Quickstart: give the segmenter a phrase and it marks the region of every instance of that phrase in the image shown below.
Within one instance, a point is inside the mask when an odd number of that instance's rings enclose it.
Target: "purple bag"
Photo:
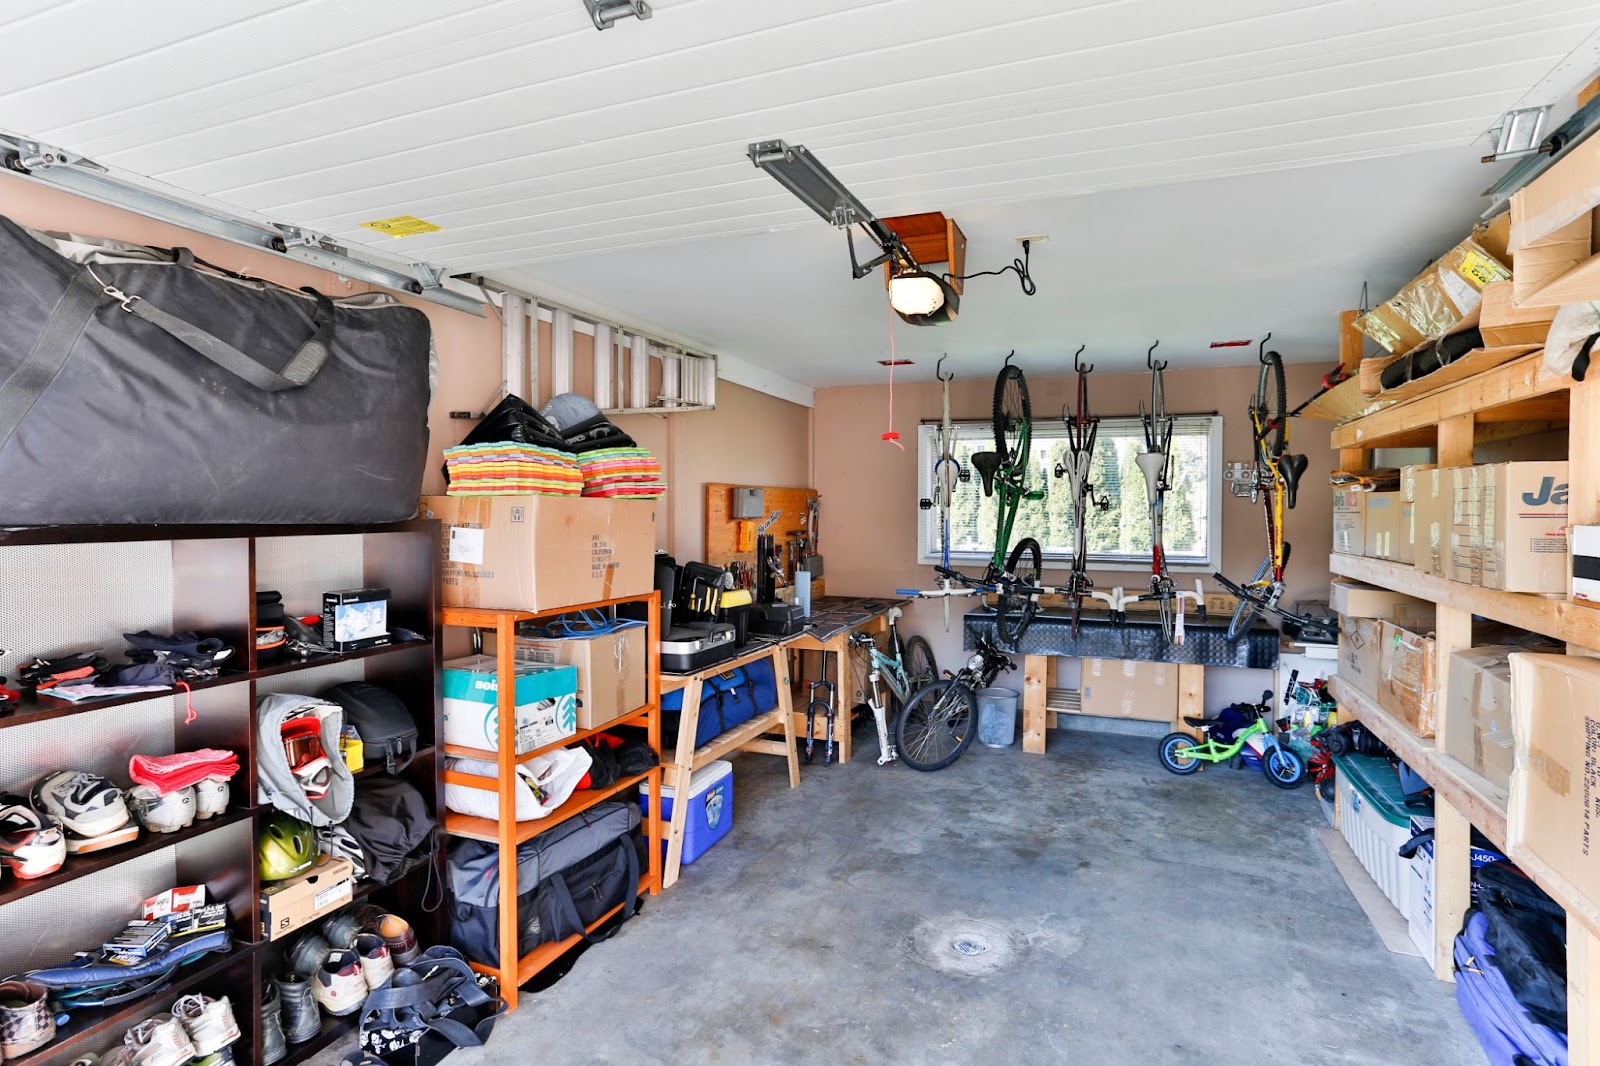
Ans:
[[[1518,1066],[1518,1055],[1541,1066],[1565,1066],[1568,1062],[1567,1036],[1534,1021],[1517,1001],[1504,977],[1494,963],[1494,951],[1486,939],[1487,921],[1482,913],[1475,910],[1469,914],[1462,932],[1455,940],[1454,955],[1457,983],[1456,995],[1464,1016],[1476,1034],[1492,1066]]]

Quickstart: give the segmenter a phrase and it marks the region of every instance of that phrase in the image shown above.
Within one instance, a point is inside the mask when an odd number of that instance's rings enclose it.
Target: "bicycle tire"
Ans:
[[[894,741],[899,760],[912,769],[924,772],[937,771],[951,764],[970,747],[977,732],[977,699],[970,690],[953,679],[945,679],[923,687],[909,698],[894,722]]]
[[[1018,460],[1025,464],[1027,449],[1031,441],[1031,402],[1025,377],[1020,367],[1008,364],[1002,368],[996,378],[992,414],[992,421],[995,449],[1003,465]],[[1017,473],[1019,483],[1023,480],[1020,468]]]
[[[1030,625],[1037,608],[1037,600],[1031,595],[1018,592],[1015,585],[1003,584],[996,603],[996,629],[1000,644],[1014,649]],[[1025,537],[1018,541],[1008,557],[1006,571],[1016,579],[1016,583],[1039,587],[1042,568],[1042,549],[1034,538]]]
[[[1226,632],[1226,639],[1230,642],[1235,642],[1251,627],[1261,610],[1262,604],[1248,589],[1237,585],[1217,573],[1215,576],[1225,589],[1237,597],[1239,601],[1235,609]],[[1265,579],[1271,572],[1271,561],[1269,557],[1259,566],[1252,585]]]
[[[939,675],[936,660],[930,644],[925,638],[919,635],[914,635],[906,639],[904,654],[902,662],[911,686],[912,694],[918,689],[939,679]]]
[[[1286,747],[1281,746],[1266,752],[1262,757],[1262,769],[1264,774],[1273,785],[1286,790],[1296,789],[1304,785],[1308,778],[1305,760],[1296,752]]]
[[[1164,769],[1179,776],[1187,776],[1197,772],[1202,768],[1203,760],[1190,754],[1186,756],[1185,752],[1191,752],[1200,746],[1200,742],[1187,734],[1175,732],[1165,735],[1158,744],[1158,760]]]
[[[1284,454],[1287,446],[1286,385],[1283,366],[1280,355],[1274,351],[1263,354],[1258,383],[1257,398],[1258,406],[1262,409],[1269,429],[1266,440],[1268,458],[1274,461]]]

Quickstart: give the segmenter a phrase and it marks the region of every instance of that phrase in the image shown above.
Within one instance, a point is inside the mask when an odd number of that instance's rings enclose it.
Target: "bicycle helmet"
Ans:
[[[62,825],[65,830],[67,850],[71,854],[86,853],[128,842],[137,838],[139,829],[131,820],[121,791],[101,775],[82,770],[62,770],[46,774],[36,781],[29,794],[33,808]]]
[[[0,796],[0,863],[18,878],[26,880],[46,876],[60,869],[66,858],[65,837],[59,825],[32,809],[25,798],[7,794]]]
[[[262,828],[259,847],[259,869],[262,880],[273,881],[286,879],[310,869],[315,860],[317,852],[311,825],[279,812],[271,816]]]
[[[196,815],[196,796],[194,787],[190,786],[163,793],[148,785],[138,784],[127,793],[127,803],[140,825],[151,832],[160,833],[175,832],[193,825]]]
[[[228,779],[216,777],[209,777],[201,780],[193,786],[195,794],[195,817],[200,820],[206,820],[221,814],[226,810],[230,799],[230,785]]]

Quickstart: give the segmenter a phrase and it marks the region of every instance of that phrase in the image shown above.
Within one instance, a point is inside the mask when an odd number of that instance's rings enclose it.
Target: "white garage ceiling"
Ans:
[[[813,385],[872,379],[888,345],[881,286],[849,280],[842,239],[744,158],[746,142],[777,136],[809,146],[880,215],[938,208],[956,217],[972,240],[969,270],[1009,262],[1017,234],[1050,232],[1034,259],[1040,295],[1025,301],[1007,277],[973,281],[960,321],[946,329],[897,331],[909,354],[1057,353],[1078,341],[1129,359],[1158,334],[1177,357],[1211,358],[1203,343],[1276,329],[1290,358],[1325,358],[1331,344],[1330,314],[1354,301],[1364,278],[1385,292],[1462,233],[1491,174],[1472,141],[1600,24],[1593,0],[1338,0],[1286,3],[1282,0],[793,0],[657,0],[655,18],[596,32],[579,0],[387,0],[383,3],[161,0],[13,0],[0,11],[0,126],[243,208],[398,254],[490,275],[669,332]],[[360,228],[361,221],[415,214],[444,228],[397,244]]]

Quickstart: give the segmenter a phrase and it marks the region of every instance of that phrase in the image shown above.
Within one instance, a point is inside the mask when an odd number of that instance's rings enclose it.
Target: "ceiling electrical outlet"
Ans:
[[[1049,241],[1049,234],[1037,234],[1033,235],[1028,235],[1018,236],[1013,239],[1019,243],[1026,242],[1033,244],[1043,243]]]

